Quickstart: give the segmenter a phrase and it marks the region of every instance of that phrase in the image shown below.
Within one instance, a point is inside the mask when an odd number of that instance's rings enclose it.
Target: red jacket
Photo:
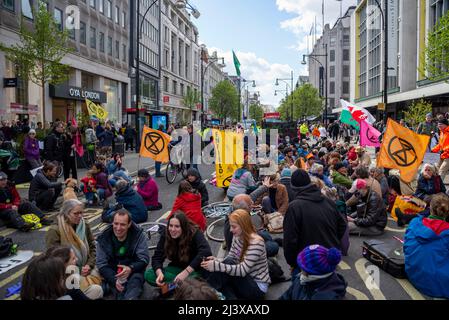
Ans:
[[[84,187],[83,192],[86,193],[91,192],[95,192],[96,182],[97,181],[93,178],[85,177],[80,180],[83,183]],[[89,187],[89,182],[91,182],[92,187]]]
[[[194,223],[197,224],[202,231],[206,231],[206,219],[202,212],[201,207],[201,194],[197,193],[183,193],[176,198],[174,205],[170,214],[168,218],[170,218],[172,214],[179,210],[185,213],[188,218]]]
[[[9,209],[14,205],[18,207],[19,206],[21,201],[20,196],[16,189],[14,185],[13,185],[8,182],[7,186],[3,189],[0,189],[0,210]],[[10,195],[10,197],[5,196],[8,192]]]

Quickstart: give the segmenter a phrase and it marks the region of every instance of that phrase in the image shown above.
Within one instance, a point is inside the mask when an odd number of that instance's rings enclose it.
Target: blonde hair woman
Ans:
[[[201,263],[201,267],[212,273],[208,278],[209,284],[217,290],[223,293],[227,299],[263,299],[268,287],[271,282],[269,274],[268,265],[264,240],[257,234],[255,228],[247,211],[239,209],[230,214],[229,218],[230,224],[230,229],[233,234],[233,241],[228,255],[222,262],[214,257],[208,257]]]
[[[93,300],[102,298],[103,292],[101,285],[101,278],[98,272],[95,268],[96,258],[96,245],[90,227],[83,217],[84,205],[77,199],[65,200],[57,217],[57,223],[51,226],[46,236],[46,244],[48,248],[58,245],[65,245],[71,247],[75,254],[77,259],[77,265],[80,271],[80,288],[86,296]]]

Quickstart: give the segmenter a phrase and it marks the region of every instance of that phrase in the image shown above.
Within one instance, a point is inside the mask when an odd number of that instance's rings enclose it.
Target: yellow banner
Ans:
[[[229,186],[231,182],[233,174],[243,163],[244,158],[243,139],[243,134],[239,134],[231,131],[227,132],[214,129],[212,131],[215,150],[216,173],[217,187],[223,188]]]
[[[402,180],[408,183],[413,181],[422,162],[430,139],[430,137],[426,135],[420,135],[402,126],[398,123],[391,119],[388,119],[387,125],[377,162],[377,167],[382,167],[396,169],[400,170]]]
[[[169,156],[168,145],[171,139],[170,136],[160,131],[152,129],[146,126],[144,126],[141,142],[140,157],[146,157],[151,158],[156,161],[164,163],[169,161]]]
[[[107,119],[108,115],[108,113],[104,108],[99,105],[96,104],[90,100],[86,98],[85,100],[89,116],[94,116],[101,120],[103,120]]]

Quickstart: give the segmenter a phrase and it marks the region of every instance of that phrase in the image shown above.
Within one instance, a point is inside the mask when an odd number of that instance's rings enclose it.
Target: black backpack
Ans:
[[[10,256],[12,252],[12,248],[14,244],[11,238],[6,238],[2,236],[0,236],[0,259],[3,258]]]
[[[281,267],[278,263],[274,258],[268,258],[267,261],[268,261],[268,265],[269,273],[271,281],[271,284],[274,284],[288,281],[292,278],[286,278],[283,271]]]

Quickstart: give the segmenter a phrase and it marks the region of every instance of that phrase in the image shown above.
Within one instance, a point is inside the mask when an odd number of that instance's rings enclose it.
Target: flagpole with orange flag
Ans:
[[[411,130],[404,127],[395,121],[389,118],[387,122],[387,126],[379,154],[377,160],[377,166],[392,169],[399,169],[402,180],[408,183],[412,182],[415,177],[424,157],[430,138],[429,136],[417,134]]]
[[[146,157],[151,158],[155,161],[165,163],[169,161],[169,156],[168,147],[171,137],[164,132],[152,129],[146,126],[144,126],[142,133],[140,150],[139,157]]]

